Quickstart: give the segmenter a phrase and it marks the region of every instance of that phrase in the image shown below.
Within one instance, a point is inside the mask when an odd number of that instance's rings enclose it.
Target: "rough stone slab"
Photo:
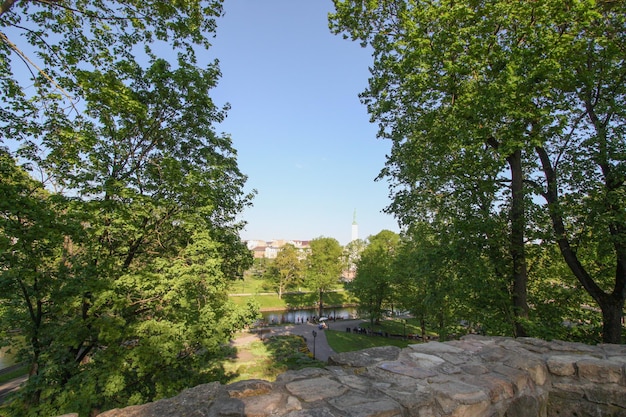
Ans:
[[[216,399],[220,392],[221,384],[217,382],[200,385],[184,391],[177,396],[142,405],[127,407],[123,409],[116,409],[110,410],[99,415],[99,417],[153,417],[170,416],[175,417],[209,415],[209,410],[214,409],[217,402]],[[243,409],[243,404],[239,402],[241,411]]]
[[[348,387],[353,390],[361,392],[365,392],[369,391],[372,387],[372,383],[370,380],[354,375],[342,375],[337,377],[338,382]]]
[[[450,344],[433,341],[427,343],[410,345],[408,348],[410,351],[434,355],[438,355],[446,353],[456,354],[460,354],[464,353],[464,349]]]
[[[420,368],[427,369],[434,368],[440,365],[445,363],[445,360],[435,355],[428,354],[417,352],[411,352],[407,354],[412,362],[406,365]]]
[[[356,352],[345,352],[334,355],[331,356],[328,361],[329,365],[347,366],[356,367],[367,367],[383,361],[392,361],[398,359],[401,349],[394,346],[385,346],[381,347],[375,347]]]
[[[624,373],[624,367],[623,363],[606,360],[596,359],[582,359],[576,363],[578,371],[578,376],[582,379],[598,383],[623,383]]]
[[[574,401],[581,400],[585,394],[583,385],[574,381],[570,381],[568,382],[557,382],[553,384],[551,392],[551,396],[565,399]]]
[[[511,403],[506,411],[506,417],[517,417],[544,416],[545,414],[545,409],[542,414],[543,405],[541,400],[536,397],[532,396],[523,396],[514,399]]]
[[[303,408],[299,405],[299,401],[294,405],[293,400],[290,406],[295,407],[288,410],[286,409],[287,399],[287,395],[277,392],[273,392],[266,395],[255,396],[240,398],[244,405],[244,412],[247,417],[267,417],[279,410],[291,411]]]
[[[311,379],[299,380],[286,384],[285,388],[294,396],[305,402],[311,402],[323,400],[342,395],[348,391],[348,388],[336,381],[326,377],[320,377]]]
[[[500,375],[496,374],[485,374],[477,376],[465,376],[461,378],[461,381],[481,387],[487,394],[492,404],[513,398],[515,395],[515,390],[512,383],[508,381]]]
[[[520,354],[509,357],[504,363],[507,366],[525,371],[529,374],[534,383],[541,386],[545,384],[548,379],[549,374],[546,365],[544,361],[535,357],[529,356],[524,357]]]
[[[434,414],[425,414],[427,410],[433,410],[437,405],[432,391],[426,386],[419,385],[412,390],[410,386],[384,391],[384,393],[409,411],[409,415],[429,416]],[[421,409],[421,414],[416,411]]]
[[[493,362],[502,363],[510,357],[511,353],[510,351],[500,346],[489,346],[481,350],[478,354],[480,358],[484,361],[489,362]]]
[[[440,377],[433,379],[429,387],[432,391],[438,400],[443,399],[447,401],[450,400],[455,403],[462,404],[475,404],[486,400],[489,401],[489,398],[483,388],[472,384],[448,378]]]
[[[516,390],[516,393],[522,393],[528,390],[532,389],[532,382],[529,375],[525,372],[521,370],[502,365],[499,365],[492,368],[495,373],[499,374],[512,383]]]
[[[397,362],[385,362],[378,365],[378,368],[382,369],[386,371],[406,376],[417,379],[424,379],[438,375],[436,371],[431,369],[423,368],[412,367],[405,363],[395,361]]]
[[[277,376],[275,384],[285,384],[299,379],[314,378],[325,376],[331,376],[331,371],[321,368],[305,368],[295,371],[288,371]]]
[[[492,408],[491,407],[488,401],[484,401],[474,404],[461,404],[448,415],[451,417],[468,417],[489,416],[494,415],[493,413],[488,411]]]
[[[461,369],[464,372],[471,375],[481,375],[489,372],[489,370],[486,366],[479,364],[467,364],[469,365],[462,366]]]
[[[595,359],[591,356],[569,355],[556,355],[550,357],[546,360],[546,364],[550,373],[557,376],[574,376],[576,373],[576,362],[583,359]]]
[[[309,409],[305,410],[293,411],[285,415],[284,417],[338,417],[331,413],[329,409],[321,407],[323,408]]]
[[[626,387],[616,386],[600,386],[596,384],[588,384],[583,387],[586,399],[591,402],[599,404],[613,405],[624,409],[625,414],[626,416]]]
[[[231,398],[243,398],[245,397],[262,395],[272,391],[272,385],[270,382],[263,380],[247,380],[245,381],[239,381],[229,385],[226,387],[226,391]]]
[[[195,417],[205,416],[214,417],[224,417],[245,415],[245,405],[240,399],[226,398],[224,399],[218,399],[212,407],[208,410],[208,414],[203,413],[204,410],[200,409],[197,410],[191,415]],[[186,414],[174,414],[173,415],[182,417]],[[167,414],[163,414],[162,416],[169,415]]]
[[[403,415],[401,406],[397,403],[388,398],[381,397],[377,398],[368,397],[361,395],[350,394],[332,399],[329,402],[332,406],[342,411],[342,415],[346,416],[355,417],[400,417]]]

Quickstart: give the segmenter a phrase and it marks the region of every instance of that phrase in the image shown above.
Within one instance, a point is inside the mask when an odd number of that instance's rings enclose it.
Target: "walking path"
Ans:
[[[11,393],[18,390],[22,383],[26,382],[29,376],[25,375],[20,377],[19,377],[0,384],[0,404],[2,404],[6,396]]]
[[[317,324],[309,323],[302,324],[292,324],[262,328],[254,331],[248,336],[237,338],[241,342],[248,341],[252,338],[262,339],[265,337],[294,334],[304,337],[311,352],[315,352],[315,359],[326,362],[330,356],[336,353],[331,348],[328,344],[326,337],[325,330],[319,329]],[[352,328],[357,326],[364,321],[363,320],[347,320],[327,321],[328,327],[333,330],[346,331],[346,328]],[[316,331],[316,337],[313,336],[313,331]]]

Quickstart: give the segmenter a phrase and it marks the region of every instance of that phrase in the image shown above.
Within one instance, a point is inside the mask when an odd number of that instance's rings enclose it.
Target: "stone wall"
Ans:
[[[606,345],[590,346],[576,343],[550,342],[528,338],[519,339],[467,336],[460,340],[443,343],[433,342],[414,345],[404,349],[389,347],[375,348],[332,356],[326,369],[311,368],[283,373],[274,383],[257,380],[244,381],[224,386],[217,383],[202,385],[185,391],[176,397],[144,405],[105,412],[99,417],[214,416],[355,417],[436,416],[479,417],[626,416],[626,345]]]

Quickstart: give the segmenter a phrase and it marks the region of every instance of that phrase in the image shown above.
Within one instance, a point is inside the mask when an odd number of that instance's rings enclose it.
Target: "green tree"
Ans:
[[[216,63],[196,68],[194,46],[208,46],[206,35],[215,29],[214,17],[222,12],[219,2],[152,2],[4,2],[0,11],[0,48],[1,82],[8,94],[1,104],[3,141],[18,140],[20,161],[41,178],[37,181],[20,171],[2,186],[31,190],[21,194],[13,191],[5,206],[2,244],[12,255],[3,258],[0,285],[11,290],[2,293],[3,329],[16,322],[28,343],[21,356],[31,364],[31,376],[9,411],[21,415],[55,415],[78,411],[85,416],[94,411],[144,402],[176,394],[181,388],[220,377],[214,361],[222,357],[221,346],[238,329],[255,319],[255,305],[240,309],[228,300],[226,284],[250,266],[253,258],[238,236],[243,224],[235,220],[252,197],[242,191],[246,178],[239,170],[230,137],[216,134],[212,126],[223,119],[225,110],[217,108],[208,95],[220,76]],[[15,77],[16,53],[33,73],[30,81]],[[10,40],[23,30],[29,48]],[[174,62],[156,56],[155,51],[173,51]],[[20,212],[21,203],[30,208],[28,213]],[[27,95],[22,85],[34,85]],[[43,193],[44,185],[57,192]]]
[[[310,243],[309,252],[306,259],[306,285],[319,294],[318,303],[319,316],[323,316],[323,294],[334,288],[339,281],[342,269],[342,261],[341,263],[342,250],[341,246],[337,240],[333,238],[323,237],[313,239]]]
[[[277,290],[280,299],[282,299],[283,292],[288,288],[296,285],[302,282],[304,274],[304,264],[302,260],[300,251],[291,244],[286,244],[281,249],[274,260],[272,260],[266,272],[266,278]]]
[[[367,2],[337,0],[331,28],[374,47],[374,62],[369,88],[362,97],[374,119],[380,122],[380,136],[393,140],[394,146],[382,175],[393,178],[398,191],[390,209],[406,224],[432,216],[450,195],[471,194],[479,190],[508,186],[491,207],[497,214],[507,212],[509,224],[508,250],[517,335],[527,334],[524,325],[528,317],[526,243],[531,212],[535,215],[533,195],[542,195],[547,203],[540,207],[551,217],[552,236],[573,274],[600,306],[604,318],[603,341],[619,343],[625,293],[623,216],[617,214],[624,208],[623,143],[624,110],[623,95],[624,62],[619,51],[623,50],[623,5],[581,2],[565,5],[561,2],[421,3],[397,0]],[[572,247],[575,242],[593,247],[604,241],[611,247],[612,267],[599,273],[577,256],[580,246]],[[593,239],[585,239],[587,230],[594,230]]]
[[[357,263],[356,277],[350,284],[349,289],[359,300],[359,310],[366,313],[372,325],[379,322],[384,316],[385,308],[393,303],[396,298],[394,283],[392,276],[393,272],[392,268],[400,238],[398,234],[388,230],[384,230],[373,236],[369,237],[369,242],[363,251]]]
[[[366,246],[366,241],[362,239],[357,239],[350,242],[343,248],[343,255],[342,259],[344,271],[347,271],[351,278],[354,278],[354,274],[356,273],[356,264],[360,258],[361,254]]]

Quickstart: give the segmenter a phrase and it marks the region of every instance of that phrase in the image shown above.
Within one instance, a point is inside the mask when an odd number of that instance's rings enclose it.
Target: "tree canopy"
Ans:
[[[538,2],[430,2],[395,0],[366,1],[334,0],[336,11],[330,18],[332,30],[374,48],[369,87],[361,96],[374,120],[379,123],[379,136],[393,141],[392,151],[380,176],[393,180],[394,198],[388,210],[394,213],[407,228],[419,222],[457,223],[461,229],[475,218],[506,218],[507,241],[494,241],[508,248],[506,261],[518,335],[528,334],[525,324],[529,316],[527,251],[529,242],[557,246],[571,273],[602,309],[604,342],[620,343],[626,285],[624,239],[625,223],[624,108],[624,4],[545,0]],[[486,227],[479,234],[496,237]],[[467,238],[481,239],[468,233]]]
[[[209,96],[220,75],[216,61],[197,65],[195,47],[208,47],[222,3],[197,1],[21,2],[4,1],[0,10],[0,84],[7,93],[1,102],[2,183],[8,197],[2,204],[0,273],[2,341],[23,348],[19,358],[30,363],[30,380],[10,405],[11,412],[22,415],[58,415],[74,411],[88,416],[92,411],[141,403],[172,395],[185,387],[219,378],[222,343],[257,316],[254,306],[237,307],[227,299],[227,284],[252,264],[252,256],[238,236],[244,224],[237,219],[253,196],[242,191],[247,177],[240,172],[230,137],[215,133],[214,125],[225,117],[226,108],[218,109]]]
[[[323,316],[323,294],[333,288],[339,281],[342,269],[342,247],[336,239],[327,237],[319,237],[310,241],[310,251],[306,259],[306,282],[308,287],[319,293],[318,303],[319,315]]]

